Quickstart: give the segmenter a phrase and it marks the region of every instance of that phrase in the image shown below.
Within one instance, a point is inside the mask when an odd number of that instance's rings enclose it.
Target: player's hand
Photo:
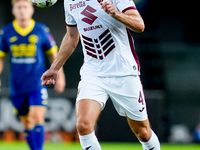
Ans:
[[[65,80],[65,76],[63,72],[63,71],[60,70],[59,73],[56,83],[54,87],[55,91],[58,93],[62,93],[64,91],[66,83]]]
[[[102,10],[103,8],[105,12],[109,14],[109,15],[113,17],[114,15],[115,17],[115,14],[117,11],[114,5],[110,2],[100,2],[100,3],[102,7]]]
[[[42,85],[45,86],[55,85],[57,78],[58,74],[58,70],[54,70],[50,68],[50,69],[45,72],[42,76],[41,78],[42,82]]]

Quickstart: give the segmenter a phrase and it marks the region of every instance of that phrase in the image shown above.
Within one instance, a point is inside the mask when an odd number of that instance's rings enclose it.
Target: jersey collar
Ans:
[[[35,21],[32,19],[31,18],[29,25],[25,28],[21,28],[15,19],[13,22],[13,26],[16,31],[17,32],[21,35],[24,36],[28,35],[33,29],[35,26]]]

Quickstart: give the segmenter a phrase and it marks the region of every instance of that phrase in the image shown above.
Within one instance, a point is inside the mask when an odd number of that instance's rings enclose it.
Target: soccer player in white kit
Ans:
[[[80,36],[84,57],[84,63],[80,71],[81,77],[81,81],[79,82],[76,106],[76,115],[77,121],[76,125],[80,140],[83,150],[102,150],[94,132],[94,128],[97,120],[107,101],[108,97],[110,97],[119,115],[127,117],[128,124],[138,139],[142,144],[144,150],[160,150],[160,143],[155,133],[151,130],[147,115],[146,106],[142,87],[139,75],[140,64],[134,48],[134,43],[131,35],[129,31],[130,29],[136,32],[144,32],[144,23],[132,0],[106,0],[102,1],[92,0],[65,0],[64,4],[67,28],[67,32],[65,35],[60,47],[59,54],[48,71],[44,73],[41,79],[43,85],[50,85],[55,84],[59,69],[60,69],[73,52],[78,43]]]

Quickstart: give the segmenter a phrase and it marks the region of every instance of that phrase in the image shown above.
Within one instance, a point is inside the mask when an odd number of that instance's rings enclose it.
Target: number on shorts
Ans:
[[[138,102],[143,104],[141,105],[144,105],[144,102],[141,91],[139,93],[139,97]]]

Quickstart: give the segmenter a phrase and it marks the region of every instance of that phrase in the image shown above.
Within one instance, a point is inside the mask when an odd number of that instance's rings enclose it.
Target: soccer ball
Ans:
[[[56,0],[31,0],[31,1],[33,4],[34,5],[38,7],[43,8],[49,7],[53,5],[58,1]]]

